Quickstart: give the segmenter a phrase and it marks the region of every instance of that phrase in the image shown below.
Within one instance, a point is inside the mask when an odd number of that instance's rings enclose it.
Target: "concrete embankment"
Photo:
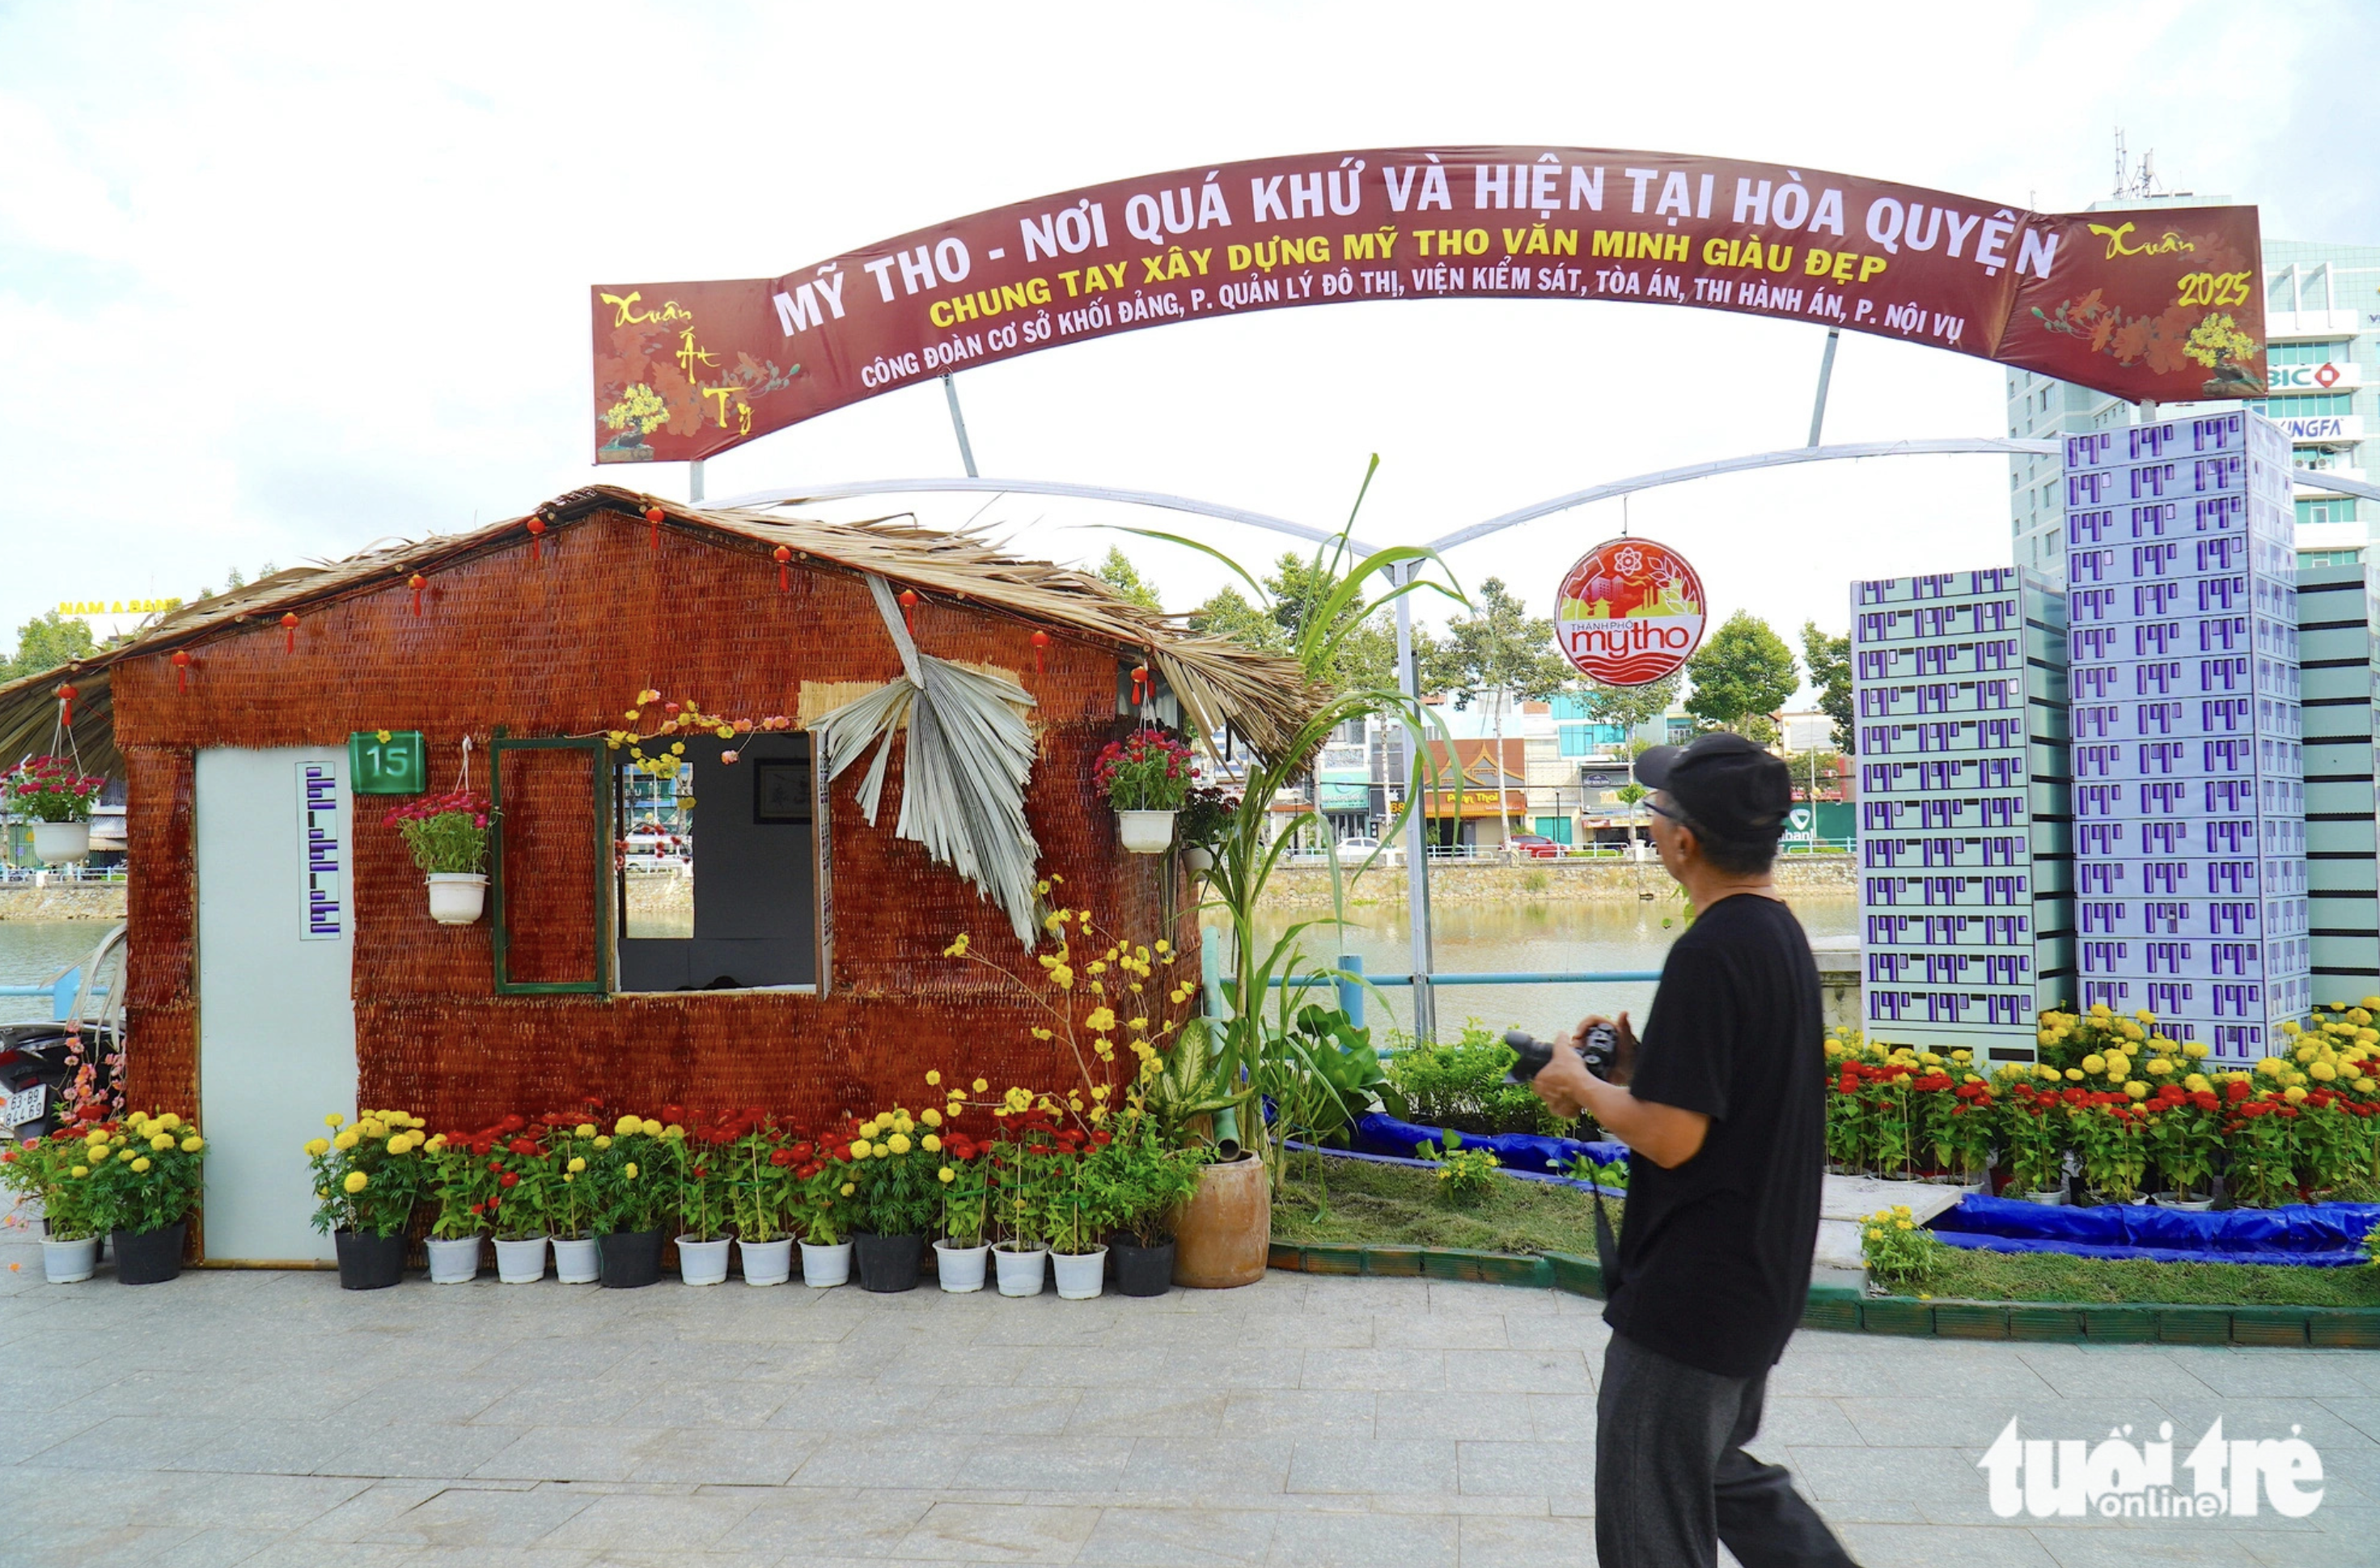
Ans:
[[[126,919],[127,890],[123,883],[105,884],[65,884],[42,887],[21,884],[0,887],[0,920],[112,922]]]
[[[1619,860],[1553,860],[1517,863],[1456,862],[1431,866],[1428,891],[1433,904],[1534,904],[1668,896],[1674,886],[1658,863],[1636,864]],[[1850,853],[1781,856],[1777,866],[1777,884],[1784,892],[1854,893],[1858,886],[1853,857]],[[1328,907],[1331,900],[1331,868],[1318,866],[1280,866],[1267,886],[1266,904],[1281,907]],[[1357,878],[1350,867],[1343,871],[1348,896],[1369,903],[1402,903],[1408,894],[1405,869],[1374,867]]]

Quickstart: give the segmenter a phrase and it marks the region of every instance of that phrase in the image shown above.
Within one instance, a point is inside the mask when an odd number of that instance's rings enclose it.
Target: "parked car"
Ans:
[[[1370,836],[1353,836],[1340,839],[1336,846],[1336,856],[1342,865],[1358,865],[1378,856],[1378,865],[1394,865],[1400,863],[1402,851],[1392,845],[1383,851],[1378,839]]]
[[[1564,851],[1565,846],[1546,836],[1532,833],[1510,834],[1505,841],[1508,849],[1536,858],[1558,858]]]

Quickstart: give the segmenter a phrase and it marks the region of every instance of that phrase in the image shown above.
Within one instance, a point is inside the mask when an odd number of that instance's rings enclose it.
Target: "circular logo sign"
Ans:
[[[1621,687],[1647,686],[1682,667],[1701,643],[1706,625],[1703,585],[1692,565],[1673,550],[1642,537],[1623,537],[1600,543],[1580,559],[1561,580],[1555,614],[1556,640],[1562,654],[1584,674],[1604,684]]]

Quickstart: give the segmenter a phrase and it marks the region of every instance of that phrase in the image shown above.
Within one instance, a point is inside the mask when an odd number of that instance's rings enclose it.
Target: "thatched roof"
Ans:
[[[1294,663],[1229,641],[1189,635],[1179,618],[1147,612],[1088,574],[1005,553],[975,532],[939,532],[891,518],[844,525],[791,517],[764,508],[704,508],[601,484],[562,495],[534,513],[557,530],[604,510],[638,517],[656,505],[665,514],[661,527],[765,556],[784,544],[807,558],[806,565],[872,573],[930,596],[961,597],[981,607],[1119,648],[1146,651],[1184,708],[1184,726],[1200,735],[1229,725],[1255,749],[1273,755],[1321,700]],[[291,568],[170,611],[127,642],[66,666],[0,686],[0,766],[48,747],[57,711],[55,690],[62,681],[75,686],[75,738],[85,766],[100,772],[117,770],[108,682],[110,667],[126,659],[158,655],[277,620],[282,614],[361,594],[402,590],[407,577],[526,544],[527,516],[468,532],[380,547],[337,561]]]

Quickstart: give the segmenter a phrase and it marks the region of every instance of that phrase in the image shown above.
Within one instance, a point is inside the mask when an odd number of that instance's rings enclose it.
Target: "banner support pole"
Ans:
[[[1817,384],[1807,444],[1812,449],[1818,448],[1828,394],[1831,372],[1840,335],[1840,328],[1829,328],[1828,332]]]
[[[950,414],[966,476],[971,479],[979,478],[956,392],[953,376],[946,371],[941,378],[944,387]]]
[[[1410,966],[1413,980],[1413,1032],[1416,1045],[1430,1043],[1435,1039],[1434,999],[1429,980],[1434,966],[1428,885],[1428,803],[1426,789],[1422,800],[1407,798],[1405,833]],[[1412,594],[1400,594],[1395,602],[1396,651],[1399,685],[1408,699],[1418,705],[1420,693],[1412,623]],[[1406,789],[1413,792],[1417,772],[1426,775],[1430,765],[1426,743],[1416,738],[1410,743],[1420,748],[1419,755],[1409,760]],[[1392,579],[1401,586],[1419,577],[1420,562],[1390,567]]]
[[[688,466],[688,493],[690,503],[698,504],[705,500],[704,463],[703,459],[693,459]]]

